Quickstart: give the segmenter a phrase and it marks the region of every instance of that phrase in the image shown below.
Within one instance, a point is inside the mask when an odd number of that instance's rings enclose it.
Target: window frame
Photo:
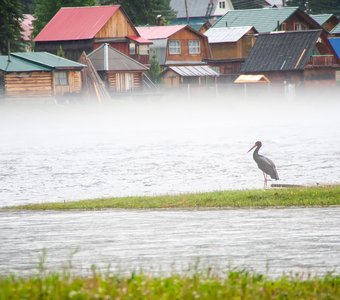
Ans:
[[[181,54],[181,44],[180,40],[169,40],[169,54],[172,55],[176,55]],[[172,45],[175,44],[177,45]]]
[[[54,77],[55,85],[58,86],[68,86],[69,84],[68,72],[66,71],[55,71],[54,73]]]
[[[201,45],[200,40],[189,40],[188,43],[189,54],[192,55],[197,55],[201,53]],[[193,45],[192,43],[197,43],[197,45]]]
[[[225,7],[225,1],[220,1],[219,4],[219,8],[221,9],[225,9],[226,5]]]

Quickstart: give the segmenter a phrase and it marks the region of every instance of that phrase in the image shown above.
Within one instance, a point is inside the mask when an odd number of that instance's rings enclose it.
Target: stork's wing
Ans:
[[[271,178],[274,179],[278,180],[279,178],[276,168],[276,167],[273,161],[266,157],[261,155],[259,155],[256,162],[257,162],[258,167],[265,173],[269,175],[270,175]]]

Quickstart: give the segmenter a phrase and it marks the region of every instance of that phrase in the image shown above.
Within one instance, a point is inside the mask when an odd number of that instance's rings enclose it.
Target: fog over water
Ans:
[[[221,95],[217,98],[210,96],[193,96],[189,99],[184,96],[164,95],[160,96],[139,98],[128,97],[103,104],[90,104],[76,103],[56,105],[52,103],[0,103],[0,206],[4,206],[38,202],[65,201],[88,198],[137,195],[169,194],[218,190],[263,188],[263,176],[253,160],[251,153],[245,153],[258,139],[263,143],[260,153],[269,157],[276,163],[281,183],[297,184],[340,183],[340,101],[333,96],[319,94],[314,97],[305,96],[292,100],[273,95],[265,99],[260,99],[260,94],[247,99]]]
[[[191,95],[166,93],[136,98],[130,95],[104,104],[75,102],[58,104],[35,101],[6,102],[0,103],[0,207],[19,204],[119,196],[171,194],[220,190],[263,188],[263,177],[248,150],[259,139],[263,144],[260,153],[269,157],[276,163],[281,183],[310,185],[340,183],[340,104],[338,92],[323,91],[313,95],[300,95],[293,99],[272,94],[265,97],[259,92],[247,98],[220,92],[218,97],[213,93]],[[339,207],[322,208],[207,210],[113,210],[56,212],[0,211],[0,274],[16,273],[29,274],[36,271],[43,248],[47,251],[46,267],[50,270],[61,269],[70,259],[70,255],[76,251],[72,260],[75,272],[88,272],[92,263],[104,270],[111,265],[111,271],[127,273],[140,269],[150,272],[184,270],[199,259],[202,267],[209,266],[222,270],[228,266],[251,269],[274,276],[291,272],[309,272],[320,275],[328,271],[340,272],[336,267],[340,265]]]

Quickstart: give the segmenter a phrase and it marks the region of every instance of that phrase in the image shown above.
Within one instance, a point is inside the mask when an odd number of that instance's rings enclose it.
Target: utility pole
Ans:
[[[186,13],[187,22],[189,25],[189,20],[188,5],[187,0],[184,0]]]

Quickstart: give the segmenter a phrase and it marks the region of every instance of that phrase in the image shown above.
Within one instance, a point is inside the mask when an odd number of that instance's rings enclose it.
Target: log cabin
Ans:
[[[59,96],[67,94],[80,94],[82,85],[81,76],[81,71],[85,66],[76,62],[56,56],[46,52],[29,52],[25,53],[12,53],[8,56],[0,56],[0,93],[8,97],[33,97],[40,96],[44,97],[49,96]]]
[[[109,92],[129,92],[143,89],[143,73],[149,69],[144,65],[115,49],[108,44],[103,44],[88,55],[88,57],[97,72],[107,87]]]
[[[191,28],[189,25],[171,25],[169,26],[155,26],[137,27],[139,34],[144,38],[153,42],[150,48],[150,60],[153,55],[156,55],[160,65],[163,69],[172,65],[200,65],[205,64],[202,59],[210,58],[211,54],[207,37]]]
[[[152,42],[142,39],[135,27],[120,5],[112,5],[108,6],[78,7],[63,7],[57,13],[35,38],[35,47],[36,51],[47,51],[56,54],[61,48],[67,58],[77,61],[84,50],[88,54],[104,43],[108,43],[112,47],[127,55],[132,57],[143,63],[148,63],[149,53],[149,46]]]

